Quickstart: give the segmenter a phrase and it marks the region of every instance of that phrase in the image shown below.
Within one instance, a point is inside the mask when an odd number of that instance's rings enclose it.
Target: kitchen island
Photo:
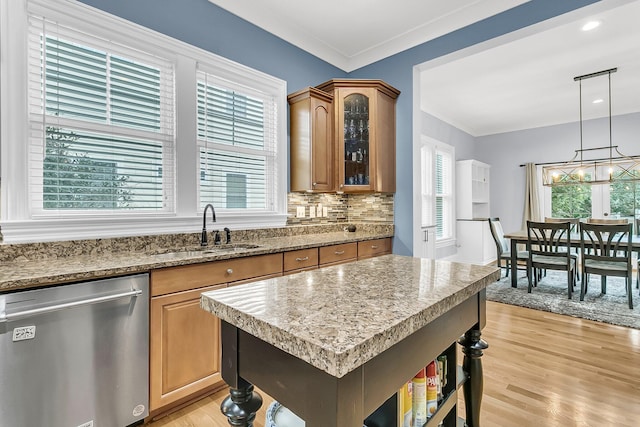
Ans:
[[[253,383],[304,419],[308,427],[361,427],[364,419],[392,396],[406,381],[463,335],[461,342],[465,356],[463,366],[469,378],[464,385],[467,426],[478,427],[482,384],[481,355],[486,345],[480,338],[480,331],[485,323],[485,287],[500,277],[496,268],[392,255],[378,257],[204,293],[201,299],[201,307],[222,319],[222,376],[232,389],[222,407],[231,425],[250,426],[262,400],[253,389]],[[454,412],[456,396],[454,391],[449,411]]]

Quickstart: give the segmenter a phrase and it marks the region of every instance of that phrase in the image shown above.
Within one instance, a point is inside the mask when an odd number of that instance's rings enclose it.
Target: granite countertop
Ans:
[[[375,231],[365,230],[355,232],[332,232],[252,239],[219,246],[210,245],[204,250],[200,246],[192,245],[173,247],[165,247],[161,245],[150,245],[132,250],[125,250],[118,248],[112,251],[94,250],[85,251],[74,248],[77,253],[65,253],[61,256],[38,259],[21,256],[9,261],[5,260],[0,264],[0,292],[4,292],[68,282],[74,282],[114,276],[147,272],[154,269],[264,254],[344,243],[368,240],[393,236],[393,231]]]
[[[336,377],[341,377],[424,326],[445,312],[480,291],[499,278],[499,270],[492,266],[482,266],[393,255],[386,255],[378,257],[301,273],[203,293],[201,300],[201,307],[227,322]]]

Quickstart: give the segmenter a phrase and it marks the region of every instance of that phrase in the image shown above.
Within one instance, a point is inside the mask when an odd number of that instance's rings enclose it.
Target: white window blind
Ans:
[[[436,234],[436,239],[447,239],[453,237],[453,197],[452,193],[453,185],[453,160],[451,154],[444,151],[436,150],[436,160],[435,164],[436,174]]]
[[[274,212],[276,208],[276,196],[284,189],[278,189],[277,150],[277,104],[275,95],[219,78],[199,68],[197,75],[197,135],[199,150],[200,175],[199,180],[199,201],[201,209],[208,203],[212,203],[217,210],[234,210],[249,212]]]
[[[29,186],[33,215],[41,215],[131,212],[172,212],[174,208],[173,182],[174,128],[174,88],[173,65],[167,60],[62,26],[43,17],[31,15],[29,19],[29,163]]]

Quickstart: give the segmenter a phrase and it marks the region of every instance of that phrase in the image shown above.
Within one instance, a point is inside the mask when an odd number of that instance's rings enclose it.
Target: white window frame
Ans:
[[[239,84],[271,91],[276,97],[280,115],[277,127],[278,171],[287,171],[286,118],[286,82],[125,20],[72,0],[0,0],[0,51],[4,55],[0,67],[0,171],[1,175],[0,222],[1,232],[6,243],[30,242],[170,233],[197,232],[201,229],[202,218],[197,199],[198,173],[198,148],[196,142],[196,64],[204,63],[219,76]],[[62,24],[165,58],[175,63],[175,88],[176,94],[174,212],[125,215],[96,213],[73,217],[35,218],[29,201],[28,154],[27,76],[27,11],[41,14]],[[285,226],[287,214],[286,199],[287,173],[277,173],[277,189],[274,212],[249,213],[217,211],[217,221],[220,227],[239,228],[256,228]]]
[[[455,150],[453,146],[443,143],[438,143],[434,149],[434,166],[436,161],[435,158],[439,152],[441,153],[449,158],[450,164],[448,182],[449,180],[448,192],[441,195],[446,203],[448,210],[448,214],[444,219],[449,232],[447,235],[438,238],[436,232],[436,247],[442,247],[449,246],[456,240],[456,229],[455,184],[456,167]],[[434,205],[438,196],[434,190]],[[434,180],[436,172],[434,168]]]

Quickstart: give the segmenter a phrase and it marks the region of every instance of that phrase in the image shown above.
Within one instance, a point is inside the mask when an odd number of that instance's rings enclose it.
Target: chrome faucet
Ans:
[[[213,221],[215,224],[216,220],[215,210],[212,204],[207,204],[205,207],[203,215],[203,226],[201,236],[201,246],[207,246],[208,244],[207,238],[206,223],[206,214],[208,209],[211,208],[212,215]]]

